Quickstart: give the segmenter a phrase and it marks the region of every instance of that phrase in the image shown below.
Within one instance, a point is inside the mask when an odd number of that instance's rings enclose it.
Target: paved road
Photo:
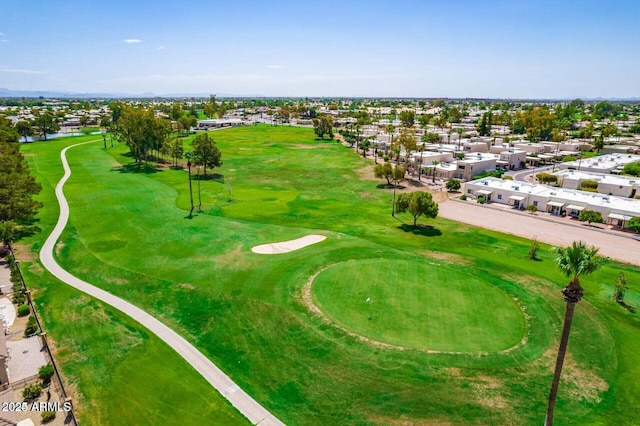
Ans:
[[[253,423],[263,426],[284,424],[236,385],[229,377],[191,344],[167,326],[146,312],[130,303],[75,277],[58,265],[54,258],[53,253],[56,243],[67,223],[69,215],[69,207],[63,192],[63,186],[72,173],[66,158],[66,151],[70,148],[92,142],[100,141],[102,139],[69,146],[61,152],[61,159],[65,173],[55,188],[55,193],[60,205],[60,216],[54,229],[47,239],[40,253],[40,258],[43,266],[57,278],[69,285],[81,291],[94,297],[126,314],[147,328],[171,347],[190,364],[218,391],[237,409]]]
[[[532,175],[532,176],[541,172],[547,172],[552,170],[556,168],[555,164],[549,166],[545,166],[534,168],[515,171],[509,171],[504,174],[507,176],[512,176],[515,181],[525,181],[532,182],[532,179],[526,180],[527,175]]]
[[[531,239],[535,236],[539,241],[558,246],[568,246],[574,241],[581,240],[600,248],[600,254],[625,262],[640,265],[640,242],[630,237],[604,232],[581,225],[570,224],[550,219],[546,220],[540,216],[533,216],[524,212],[515,212],[511,209],[506,210],[467,202],[449,200],[439,204],[439,216],[449,219],[480,227],[515,235]]]

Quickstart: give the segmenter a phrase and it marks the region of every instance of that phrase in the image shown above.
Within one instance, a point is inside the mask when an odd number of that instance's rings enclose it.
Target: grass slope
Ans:
[[[185,219],[189,204],[187,175],[185,171],[165,169],[150,174],[120,167],[132,161],[122,145],[106,151],[97,143],[74,148],[67,153],[74,173],[66,190],[71,209],[70,224],[58,249],[58,259],[76,275],[148,309],[195,344],[254,397],[289,424],[360,424],[428,421],[475,424],[526,424],[542,422],[564,307],[558,291],[567,280],[558,273],[551,250],[542,251],[540,263],[527,260],[528,241],[439,219],[430,221],[433,227],[414,230],[389,217],[391,192],[377,189],[375,182],[360,179],[369,163],[335,142],[314,140],[311,129],[260,126],[212,132],[223,153],[224,166],[218,171],[226,179],[200,181],[204,211],[191,219]],[[301,300],[301,288],[310,276],[329,265],[382,258],[401,259],[412,264],[433,263],[438,267],[468,275],[517,299],[527,317],[526,344],[507,353],[459,354],[427,354],[419,351],[383,349],[364,343],[310,313]],[[610,301],[616,275],[623,270],[632,284],[640,278],[637,269],[613,263],[591,277],[583,278],[587,299],[578,306],[556,416],[559,424],[631,423],[640,403],[638,350],[640,343],[638,318]],[[61,173],[57,161],[59,150],[73,141],[62,140],[23,147],[45,189],[41,197],[47,205],[39,215],[45,231],[56,213],[50,206],[52,187]],[[94,386],[89,378],[92,365],[64,360],[64,368],[75,380],[86,401],[109,418],[84,413],[89,423],[113,423],[123,419],[99,395],[104,386]],[[250,252],[251,245],[294,238],[311,233],[327,234],[328,240],[302,250],[277,256],[260,256]],[[64,347],[64,322],[52,314],[68,302],[45,308],[52,334]],[[142,362],[142,353],[115,345],[114,351]],[[134,373],[125,384],[139,387],[146,375]],[[162,362],[151,356],[147,365],[162,371]],[[39,297],[50,297],[51,287],[39,287]],[[130,358],[117,358],[118,368],[128,368]],[[151,404],[146,411],[162,410],[162,404]],[[175,397],[174,404],[188,404],[187,398]],[[638,297],[635,286],[628,294],[631,301]],[[95,365],[106,362],[96,350]],[[36,235],[31,241],[36,249],[42,238]],[[362,271],[362,279],[371,278],[370,271]],[[149,387],[150,396],[163,391]],[[110,383],[123,386],[121,379]]]

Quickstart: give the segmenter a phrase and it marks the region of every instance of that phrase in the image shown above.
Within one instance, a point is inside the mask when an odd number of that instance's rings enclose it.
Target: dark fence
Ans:
[[[37,324],[42,346],[46,349],[47,355],[55,373],[52,382],[55,383],[60,390],[63,396],[63,402],[72,402],[72,400],[67,393],[63,383],[62,377],[53,356],[47,340],[47,336],[38,315],[29,290],[26,285],[19,263],[16,259],[15,254],[11,245],[8,245],[13,262],[9,264],[11,268],[15,268],[17,271],[20,279],[20,283],[32,312]],[[66,418],[65,424],[71,424],[78,426],[77,419],[73,408],[73,404],[71,404],[71,410],[66,412],[67,420]]]

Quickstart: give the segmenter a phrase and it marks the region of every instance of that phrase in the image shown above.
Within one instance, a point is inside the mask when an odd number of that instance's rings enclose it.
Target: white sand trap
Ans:
[[[294,240],[265,244],[253,247],[252,252],[259,254],[278,254],[285,253],[300,249],[305,247],[322,241],[326,239],[326,236],[312,234]]]

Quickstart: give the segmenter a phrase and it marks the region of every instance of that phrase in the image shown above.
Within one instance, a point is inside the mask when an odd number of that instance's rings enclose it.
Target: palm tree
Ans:
[[[439,163],[439,161],[432,161],[433,166],[432,173],[432,182],[435,183],[436,172],[436,168]]]
[[[190,199],[190,203],[191,207],[190,210],[188,217],[191,218],[194,216],[192,215],[194,208],[193,193],[192,188],[191,169],[192,161],[191,163],[192,157],[192,152],[187,152],[185,155],[188,161],[187,160],[188,173],[189,183]]]
[[[458,134],[458,144],[459,152],[461,149],[461,142],[462,136],[464,132],[464,129],[462,128],[457,128],[456,131]]]
[[[602,264],[604,259],[598,255],[598,248],[593,247],[587,247],[585,243],[581,241],[577,242],[574,241],[570,247],[556,249],[558,255],[556,262],[561,271],[568,277],[572,277],[571,281],[562,291],[564,299],[567,303],[566,308],[562,334],[558,352],[555,370],[550,391],[547,412],[545,422],[545,426],[551,426],[553,421],[553,415],[557,394],[558,387],[567,347],[575,306],[582,298],[584,291],[579,282],[579,276],[591,274],[599,268]]]

